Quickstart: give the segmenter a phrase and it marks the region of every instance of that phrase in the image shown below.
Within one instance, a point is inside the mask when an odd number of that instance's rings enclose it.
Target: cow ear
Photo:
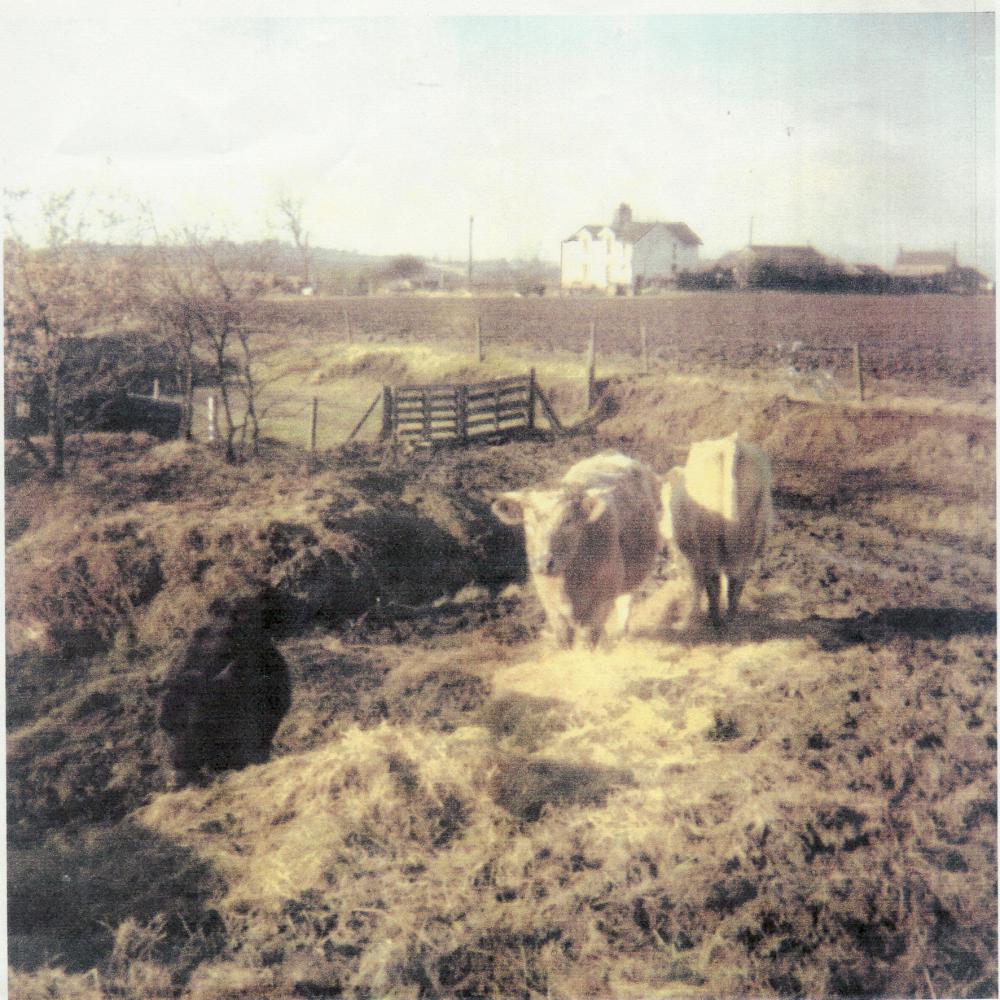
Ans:
[[[580,505],[589,523],[597,522],[607,509],[607,504],[606,500],[599,496],[591,494],[587,494],[580,500]]]
[[[234,661],[230,661],[221,671],[214,675],[212,679],[213,683],[229,684],[235,676],[236,665]]]
[[[506,493],[497,498],[492,505],[493,513],[504,523],[510,525],[518,525],[524,522],[524,507],[522,499],[516,493]]]

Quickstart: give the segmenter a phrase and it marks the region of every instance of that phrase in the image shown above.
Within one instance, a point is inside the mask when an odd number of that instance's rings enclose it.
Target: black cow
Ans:
[[[170,743],[170,761],[184,780],[203,768],[218,771],[267,761],[274,735],[291,704],[291,683],[287,664],[265,632],[262,602],[252,597],[229,602],[217,601],[210,606],[207,622],[195,631],[168,672],[160,705],[159,722]]]

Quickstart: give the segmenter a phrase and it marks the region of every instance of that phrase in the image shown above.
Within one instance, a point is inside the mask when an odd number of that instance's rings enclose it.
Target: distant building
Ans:
[[[939,251],[905,251],[900,247],[892,273],[896,283],[902,290],[928,292],[954,292],[970,294],[989,290],[989,279],[973,268],[960,265],[955,252]]]
[[[716,262],[716,270],[731,273],[733,285],[740,288],[757,287],[776,287],[787,288],[816,286],[841,270],[837,264],[811,246],[784,245],[749,245],[745,248],[727,254]]]
[[[610,225],[585,225],[561,244],[561,287],[565,290],[601,290],[611,294],[622,294],[651,285],[674,283],[682,273],[695,270],[698,265],[698,248],[702,241],[686,224],[673,222],[634,222],[630,206],[621,203]]]
[[[921,278],[942,276],[957,269],[958,265],[956,254],[943,251],[905,251],[900,247],[892,273],[899,277]]]

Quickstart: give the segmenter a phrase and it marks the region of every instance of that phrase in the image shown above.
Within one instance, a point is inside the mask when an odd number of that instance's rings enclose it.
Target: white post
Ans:
[[[153,386],[152,397],[155,400],[159,399],[160,391],[160,385],[159,378],[154,378],[153,382]]]
[[[217,436],[216,409],[214,395],[210,395],[207,400],[208,436],[209,443],[215,443]]]

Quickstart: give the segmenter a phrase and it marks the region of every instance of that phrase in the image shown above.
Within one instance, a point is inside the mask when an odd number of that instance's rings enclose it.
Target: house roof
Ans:
[[[954,254],[946,251],[908,251],[900,250],[897,256],[894,269],[894,273],[900,276],[927,276],[947,273],[957,267],[957,261]]]
[[[602,230],[611,229],[617,238],[624,242],[633,243],[637,242],[658,226],[662,226],[669,232],[681,243],[688,245],[699,245],[703,242],[685,223],[648,222],[644,223],[630,221],[622,226],[614,227],[603,224],[597,225],[589,224],[581,227],[564,242],[571,242],[577,240],[581,232],[586,230],[593,236],[597,236]]]
[[[578,240],[580,233],[586,230],[592,236],[597,236],[601,230],[612,228],[604,224],[588,224],[581,227],[562,242],[570,242]]]
[[[782,265],[825,263],[826,257],[810,245],[801,246],[793,245],[788,246],[776,245],[752,245],[747,248],[751,254],[759,259]]]
[[[782,268],[825,267],[831,262],[826,257],[814,248],[810,246],[750,245],[739,250],[730,252],[720,257],[715,266],[721,268],[733,268],[739,264],[754,260]]]
[[[900,250],[896,259],[896,266],[937,266],[941,265],[949,267],[955,265],[956,259],[953,253],[945,251],[908,251]]]

